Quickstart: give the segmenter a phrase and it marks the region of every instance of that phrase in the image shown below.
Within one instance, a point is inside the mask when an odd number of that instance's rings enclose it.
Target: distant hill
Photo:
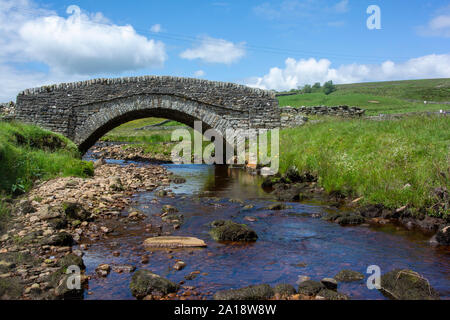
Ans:
[[[450,102],[450,79],[427,79],[425,80],[414,80],[364,83],[337,85],[337,91],[327,96],[321,92],[283,96],[278,97],[281,106],[292,106],[294,107],[324,105],[328,106],[343,105],[358,106],[366,109],[369,115],[380,114],[428,111],[445,110],[450,110],[450,105],[440,104],[425,104],[424,101],[438,102]]]

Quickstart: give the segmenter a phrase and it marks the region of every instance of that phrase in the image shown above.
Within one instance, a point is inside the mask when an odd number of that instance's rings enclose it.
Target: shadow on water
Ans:
[[[445,300],[450,298],[450,252],[431,247],[423,235],[405,232],[400,228],[388,225],[376,228],[365,226],[346,228],[310,216],[331,210],[325,206],[297,203],[290,203],[291,209],[280,211],[272,211],[265,209],[273,200],[271,195],[261,189],[262,178],[238,169],[231,169],[224,166],[190,165],[164,165],[168,170],[186,179],[186,183],[172,186],[175,198],[156,198],[153,193],[141,193],[134,196],[134,207],[144,212],[148,218],[137,223],[128,222],[114,225],[115,233],[107,239],[94,242],[84,257],[88,274],[94,274],[95,267],[101,263],[134,265],[139,269],[148,269],[176,282],[185,281],[185,286],[192,286],[205,297],[211,298],[213,293],[220,290],[264,283],[272,285],[286,282],[295,286],[300,275],[307,276],[314,280],[335,276],[341,269],[351,269],[365,274],[369,266],[378,265],[384,273],[396,268],[409,268],[423,275]],[[209,247],[200,250],[160,251],[147,252],[142,244],[145,239],[154,236],[145,226],[161,224],[161,219],[155,216],[166,203],[175,206],[185,218],[180,230],[167,229],[175,235],[193,236],[204,240]],[[218,219],[231,219],[239,223],[246,223],[258,233],[258,242],[242,245],[218,243],[212,240],[208,234],[210,222]],[[86,299],[133,299],[128,287],[132,275],[112,272],[106,279],[92,278]],[[376,290],[368,290],[365,281],[339,285],[339,291],[347,294],[353,299],[386,299]],[[178,258],[188,264],[183,271],[175,271],[172,267]],[[200,272],[195,279],[186,280],[185,276],[196,271]],[[149,255],[149,264],[141,264],[141,255]],[[113,257],[112,251],[120,251],[120,257]],[[243,209],[248,205],[253,205],[253,209]],[[246,220],[250,215],[256,222]]]

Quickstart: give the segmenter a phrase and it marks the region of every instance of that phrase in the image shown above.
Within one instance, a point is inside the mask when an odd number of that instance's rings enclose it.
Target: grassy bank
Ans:
[[[331,120],[298,128],[283,130],[281,134],[280,160],[281,172],[285,171],[294,164],[301,172],[309,172],[319,177],[319,182],[328,192],[337,191],[351,197],[363,197],[364,203],[381,203],[389,207],[395,208],[406,205],[410,205],[416,208],[429,208],[434,204],[433,191],[436,187],[445,187],[450,190],[450,153],[450,120],[446,117],[410,117],[399,120],[383,121],[358,120],[336,121]],[[447,211],[439,214],[448,214]]]
[[[367,115],[433,111],[446,110],[450,110],[450,105],[434,104],[424,104],[423,101],[429,101],[442,102],[450,100],[450,79],[434,79],[429,80],[400,81],[390,82],[365,83],[344,85],[338,85],[336,91],[328,95],[321,92],[278,97],[280,106],[290,106],[295,107],[324,105],[328,106],[343,105],[357,106],[367,110]]]
[[[0,122],[0,194],[15,195],[28,191],[36,180],[46,180],[58,176],[85,176],[93,173],[93,168],[91,164],[80,160],[80,155],[75,145],[70,141],[64,137],[39,128],[39,127],[15,123]]]

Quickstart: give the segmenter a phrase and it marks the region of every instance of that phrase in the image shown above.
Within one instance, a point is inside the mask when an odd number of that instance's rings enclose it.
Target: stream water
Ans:
[[[429,237],[391,225],[376,227],[363,226],[355,227],[344,227],[312,217],[316,214],[336,210],[319,203],[288,203],[293,208],[281,211],[272,211],[264,209],[273,202],[273,197],[261,189],[262,178],[238,169],[200,165],[165,165],[168,170],[186,179],[186,183],[170,186],[175,194],[175,198],[158,198],[151,192],[136,194],[133,199],[135,208],[145,213],[147,217],[144,221],[124,223],[114,226],[115,232],[106,239],[94,242],[85,253],[84,260],[87,267],[87,274],[95,274],[95,268],[102,263],[113,265],[127,264],[150,270],[175,282],[185,281],[184,286],[192,286],[199,295],[191,298],[211,298],[215,291],[265,283],[272,285],[286,282],[295,286],[299,276],[308,276],[313,280],[319,280],[325,277],[332,277],[343,269],[351,269],[366,274],[368,266],[379,265],[383,274],[396,268],[409,268],[423,275],[440,294],[442,299],[450,299],[450,251],[431,247],[428,243]],[[161,219],[155,216],[166,203],[175,206],[184,217],[184,222],[179,230],[168,229],[175,235],[196,237],[204,240],[209,245],[206,249],[174,251],[170,253],[164,250],[146,251],[142,244],[145,239],[154,236],[145,229],[148,224],[161,224]],[[133,299],[129,287],[132,274],[112,272],[107,278],[92,277],[84,299]],[[208,234],[210,222],[218,219],[231,219],[236,222],[245,223],[255,230],[259,237],[257,242],[249,244],[223,244],[213,241]],[[369,290],[364,281],[339,285],[339,291],[348,295],[353,299],[386,299],[376,290]],[[183,271],[176,271],[172,268],[178,258],[188,264]],[[201,272],[194,280],[185,280],[185,276],[196,271]],[[149,264],[141,264],[141,255],[149,255]],[[256,218],[255,222],[245,221],[248,216]],[[244,210],[244,205],[253,205],[254,209]],[[120,251],[120,257],[112,256],[114,251]],[[229,199],[240,199],[241,203]]]

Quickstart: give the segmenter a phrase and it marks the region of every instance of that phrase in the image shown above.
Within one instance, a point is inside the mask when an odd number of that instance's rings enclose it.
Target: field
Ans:
[[[346,196],[363,197],[363,203],[381,203],[388,207],[396,208],[406,205],[416,208],[430,208],[434,203],[433,190],[438,187],[450,188],[450,122],[447,117],[431,116],[413,116],[398,120],[375,121],[369,120],[328,120],[320,123],[310,124],[303,127],[285,130],[281,132],[280,164],[282,173],[291,166],[295,166],[302,172],[309,172],[319,177],[319,183],[329,192],[338,191]],[[290,148],[282,148],[287,144]]]
[[[319,92],[278,97],[280,106],[290,106],[295,107],[324,105],[328,106],[343,105],[356,106],[367,110],[367,115],[420,112],[446,110],[450,110],[450,105],[436,104],[425,104],[424,101],[445,102],[450,102],[450,79],[433,79],[431,80],[419,80],[388,82],[366,83],[342,85],[337,85],[337,90],[329,95]]]

